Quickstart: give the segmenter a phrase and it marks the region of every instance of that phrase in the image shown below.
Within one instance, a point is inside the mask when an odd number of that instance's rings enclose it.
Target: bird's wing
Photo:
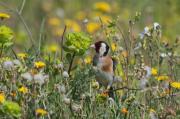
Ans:
[[[93,58],[93,66],[97,66],[97,65],[99,61],[99,56],[95,55]]]
[[[112,57],[113,65],[113,71],[115,72],[118,62],[117,59],[113,58]]]

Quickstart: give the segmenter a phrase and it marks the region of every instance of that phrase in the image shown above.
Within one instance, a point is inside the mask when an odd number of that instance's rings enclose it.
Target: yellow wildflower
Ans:
[[[67,28],[75,32],[80,32],[81,31],[81,27],[80,26],[77,22],[67,19],[66,18],[65,23],[67,26]]]
[[[60,27],[53,29],[52,32],[53,35],[58,37],[62,36],[64,29],[62,28],[58,28]]]
[[[128,110],[126,108],[122,108],[121,111],[121,113],[126,114],[128,113]]]
[[[153,113],[157,112],[155,110],[151,108],[149,111],[151,112],[155,112]]]
[[[10,18],[10,15],[9,15],[5,13],[0,13],[0,18],[2,19],[6,19]]]
[[[99,16],[104,24],[108,24],[111,20],[112,21],[110,16],[102,15]]]
[[[46,64],[45,63],[41,61],[38,61],[34,63],[34,66],[37,68],[42,68],[46,66]]]
[[[53,44],[49,46],[48,50],[52,52],[57,52],[59,49],[58,45]]]
[[[110,5],[106,2],[97,2],[94,4],[94,8],[97,10],[99,10],[103,12],[110,12],[111,10],[111,9]]]
[[[169,79],[169,77],[164,75],[160,75],[162,76],[158,76],[157,79],[159,81],[161,81]]]
[[[90,56],[87,56],[84,60],[84,61],[86,64],[90,64],[92,60]]]
[[[93,33],[97,31],[100,27],[100,24],[99,24],[95,22],[89,22],[86,27],[88,32],[92,34]]]
[[[5,101],[5,97],[4,93],[0,93],[0,104],[4,102]]]
[[[174,82],[170,83],[171,87],[178,89],[180,89],[180,82]]]
[[[60,23],[60,21],[61,20],[56,17],[53,17],[48,20],[48,24],[52,26],[60,26],[61,21]]]
[[[18,53],[17,56],[21,58],[19,59],[26,59],[27,58],[27,54],[25,53]]]
[[[114,43],[112,43],[111,46],[113,53],[116,49],[116,44]]]
[[[86,13],[82,11],[80,11],[76,14],[76,18],[79,20],[84,20],[86,17]]]
[[[47,114],[47,111],[43,109],[39,108],[37,109],[35,110],[37,111],[35,111],[37,115],[41,115],[42,116]]]
[[[28,91],[27,87],[23,86],[22,87],[18,89],[18,91],[24,94],[26,94]]]
[[[154,76],[155,76],[159,73],[158,72],[156,68],[152,68],[151,70],[151,74]]]

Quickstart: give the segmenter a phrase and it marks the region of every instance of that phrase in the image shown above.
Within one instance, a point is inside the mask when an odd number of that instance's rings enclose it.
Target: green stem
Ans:
[[[76,53],[74,52],[72,57],[71,60],[68,71],[68,74],[70,74],[72,66]]]
[[[4,47],[4,43],[3,45],[2,43],[0,53],[0,57],[2,57]]]

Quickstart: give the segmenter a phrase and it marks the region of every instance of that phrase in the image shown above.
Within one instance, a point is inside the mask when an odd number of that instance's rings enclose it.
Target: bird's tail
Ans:
[[[108,93],[109,97],[113,98],[114,100],[115,96],[114,91],[114,88],[111,86]]]

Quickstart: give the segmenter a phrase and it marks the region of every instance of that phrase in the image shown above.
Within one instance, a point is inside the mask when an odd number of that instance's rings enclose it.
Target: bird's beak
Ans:
[[[91,48],[95,48],[95,45],[93,44],[89,47]]]

